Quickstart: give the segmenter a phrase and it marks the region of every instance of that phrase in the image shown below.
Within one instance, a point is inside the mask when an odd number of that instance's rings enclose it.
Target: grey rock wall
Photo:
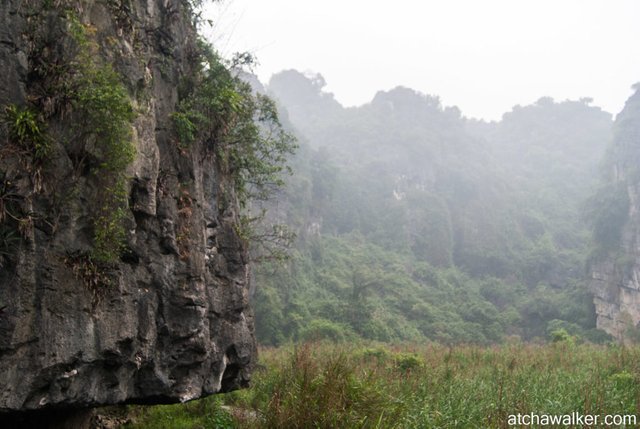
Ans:
[[[0,284],[0,421],[3,413],[64,407],[83,407],[120,403],[159,403],[185,401],[247,385],[255,353],[252,314],[248,305],[248,271],[246,247],[233,228],[239,217],[229,180],[199,143],[185,149],[176,144],[170,117],[176,106],[180,83],[192,73],[196,37],[183,0],[65,1],[32,1],[4,0],[0,6],[0,106],[11,104],[23,105],[39,89],[31,77],[39,59],[33,56],[34,37],[45,46],[40,55],[51,55],[47,60],[65,58],[64,9],[71,10],[93,31],[100,55],[121,74],[137,113],[133,134],[137,155],[129,170],[129,208],[127,212],[127,250],[119,262],[109,269],[110,285],[87,285],[86,276],[78,275],[76,256],[92,249],[91,212],[106,184],[89,171],[74,171],[74,141],[54,141],[53,154],[36,178],[15,154],[4,152],[0,155],[0,178],[5,192],[8,188],[22,211],[31,215],[32,222],[20,225],[21,239],[2,248]],[[58,110],[48,120],[48,133],[62,136],[82,119]],[[4,126],[0,140],[4,146],[8,132]],[[224,193],[227,204],[217,204]]]

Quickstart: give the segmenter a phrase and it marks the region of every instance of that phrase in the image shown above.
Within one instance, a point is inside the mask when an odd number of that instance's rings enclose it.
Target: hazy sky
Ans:
[[[209,14],[215,23],[212,39],[220,52],[227,56],[236,51],[249,51],[256,55],[260,64],[255,72],[266,83],[273,73],[290,68],[321,73],[327,81],[327,88],[345,106],[357,105],[369,102],[377,91],[403,85],[425,93],[440,96],[445,106],[457,105],[466,116],[497,120],[515,104],[528,104],[547,94],[558,100],[592,97],[595,104],[615,114],[620,110],[631,91],[630,86],[640,80],[640,0],[397,0],[393,1],[357,0],[222,0],[221,4],[210,6]]]

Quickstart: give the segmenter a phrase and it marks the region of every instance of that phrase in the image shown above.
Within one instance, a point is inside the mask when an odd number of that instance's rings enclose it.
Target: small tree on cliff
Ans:
[[[255,59],[249,54],[238,54],[230,61],[224,61],[207,42],[200,41],[200,70],[197,81],[185,82],[181,92],[182,100],[173,116],[175,128],[181,145],[187,146],[197,140],[205,143],[207,150],[215,156],[220,171],[232,178],[235,191],[242,213],[238,228],[239,236],[261,249],[256,258],[281,258],[285,256],[284,250],[294,237],[283,225],[261,225],[266,213],[264,202],[270,199],[278,188],[284,185],[283,175],[292,173],[286,161],[297,147],[294,136],[285,131],[280,121],[275,103],[269,97],[254,90],[249,83],[241,78],[242,68],[251,67]]]

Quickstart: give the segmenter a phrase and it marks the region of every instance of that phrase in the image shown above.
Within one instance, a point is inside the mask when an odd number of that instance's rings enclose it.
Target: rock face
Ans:
[[[246,385],[255,354],[252,314],[248,306],[248,270],[246,246],[235,231],[239,216],[232,183],[200,142],[185,148],[177,144],[171,118],[179,98],[179,88],[194,69],[196,37],[186,0],[61,1],[7,0],[0,5],[0,106],[33,104],[44,113],[51,149],[45,161],[35,168],[33,158],[10,148],[10,126],[4,118],[0,138],[3,148],[0,157],[0,221],[0,386],[0,420],[10,412],[62,408],[77,408],[120,403],[163,403],[184,401]],[[125,248],[117,261],[97,266],[89,257],[95,242],[95,211],[110,184],[91,165],[93,136],[71,133],[85,121],[64,103],[74,89],[63,89],[51,97],[41,69],[54,70],[70,60],[73,31],[68,29],[76,20],[90,36],[93,56],[119,74],[135,112],[132,135],[137,155],[126,171],[128,200],[122,217],[126,225]]]
[[[603,189],[610,194],[602,203],[601,209],[609,212],[609,216],[603,216],[600,229],[604,231],[600,241],[612,241],[591,266],[592,285],[598,327],[620,341],[637,340],[640,315],[640,87],[635,85],[636,93],[630,97],[621,113],[617,116],[614,128],[614,140],[609,150],[606,161],[610,175],[608,186]],[[616,210],[621,211],[620,215],[615,215]]]

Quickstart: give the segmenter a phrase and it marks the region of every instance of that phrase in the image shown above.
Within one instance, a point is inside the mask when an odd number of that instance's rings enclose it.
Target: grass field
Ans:
[[[559,342],[543,345],[515,343],[490,347],[426,345],[406,345],[402,346],[316,343],[272,349],[260,349],[260,366],[255,370],[253,388],[179,405],[132,408],[130,428],[487,428],[528,427],[509,424],[509,416],[518,414],[557,415],[598,415],[601,423],[605,415],[640,415],[640,347],[602,346]],[[601,425],[577,425],[573,427],[606,427]]]

